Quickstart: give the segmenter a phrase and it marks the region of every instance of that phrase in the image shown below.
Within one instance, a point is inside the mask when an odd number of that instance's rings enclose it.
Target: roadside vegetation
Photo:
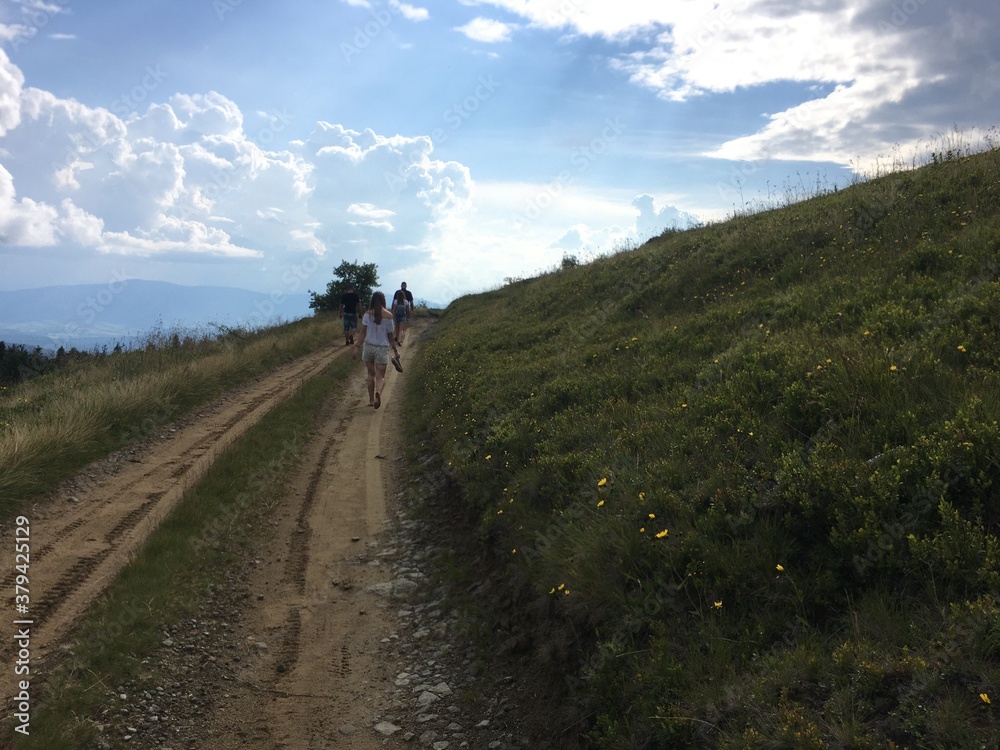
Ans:
[[[971,154],[956,147],[919,169],[888,174],[813,199],[654,239],[641,247],[456,301],[444,313],[414,372],[410,423],[426,451],[437,453],[461,500],[454,507],[469,521],[483,579],[466,582],[491,598],[486,632],[550,680],[553,736],[583,735],[594,748],[976,748],[1000,744],[1000,149]]]
[[[152,678],[150,659],[161,647],[165,631],[192,616],[216,587],[225,586],[227,574],[237,569],[272,530],[271,519],[314,428],[314,421],[326,403],[341,391],[354,362],[342,357],[308,382],[231,445],[152,536],[139,556],[124,568],[110,589],[93,605],[62,651],[65,655],[38,690],[29,737],[14,734],[9,720],[0,730],[0,746],[5,746],[4,735],[15,738],[15,746],[24,750],[88,750],[119,739],[102,734],[100,725],[107,722],[107,712],[117,706],[119,686]]]
[[[25,381],[17,385],[0,387],[0,520],[10,517],[23,501],[51,489],[93,459],[147,437],[193,408],[259,375],[336,340],[336,319],[324,316],[257,330],[232,329],[217,337],[198,340],[171,338],[151,342],[146,348],[90,358]]]

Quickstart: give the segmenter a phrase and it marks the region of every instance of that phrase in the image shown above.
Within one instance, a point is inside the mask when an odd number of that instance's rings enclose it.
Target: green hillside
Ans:
[[[503,608],[489,623],[552,679],[559,703],[551,725],[556,736],[584,735],[593,747],[859,748],[1000,747],[1000,247],[1000,149],[972,155],[949,151],[922,169],[892,174],[801,203],[651,240],[640,248],[457,301],[448,308],[418,367],[419,394],[410,394],[420,439],[438,453],[471,519],[477,548],[499,566],[489,583],[490,597]]]

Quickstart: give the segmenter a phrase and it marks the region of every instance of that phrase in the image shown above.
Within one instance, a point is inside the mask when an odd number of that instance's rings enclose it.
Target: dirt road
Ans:
[[[101,593],[180,500],[185,490],[197,482],[227,447],[277,404],[343,352],[326,350],[304,357],[227,396],[188,419],[183,426],[157,426],[168,439],[150,440],[142,454],[119,454],[114,461],[99,462],[69,483],[53,500],[24,513],[30,524],[30,588],[32,595],[28,616],[32,623],[31,647],[33,663],[43,672],[45,662],[93,599]],[[0,663],[11,663],[13,644],[6,639],[0,647]],[[14,571],[10,571],[0,583],[4,592],[13,592]],[[13,674],[5,669],[3,693],[11,696]]]
[[[367,406],[363,365],[357,364],[342,400],[330,406],[286,495],[269,548],[261,552],[259,574],[250,584],[257,593],[248,620],[268,646],[244,678],[254,688],[208,723],[222,731],[211,734],[232,739],[232,743],[212,742],[212,747],[317,748],[317,738],[343,731],[379,685],[396,673],[373,661],[373,644],[387,637],[392,628],[378,595],[364,589],[370,584],[384,583],[384,569],[358,563],[365,557],[366,545],[385,522],[391,462],[398,456],[396,436],[399,429],[403,376],[390,368],[379,411]],[[160,427],[160,437],[138,456],[84,472],[62,494],[75,493],[33,509],[28,515],[31,525],[32,654],[35,670],[42,673],[85,609],[108,585],[190,487],[237,437],[336,357],[349,357],[350,350],[340,347],[307,356],[234,393],[176,425]],[[386,739],[369,730],[336,747],[386,747]],[[404,364],[417,352],[418,329],[413,328],[403,354]],[[0,647],[0,663],[11,664],[16,653],[9,638]],[[4,670],[3,695],[15,695],[12,670]],[[13,576],[2,582],[5,591],[13,591]]]
[[[244,656],[234,686],[204,723],[212,747],[222,750],[251,748],[351,748],[357,750],[403,746],[402,740],[385,737],[373,731],[371,717],[399,670],[386,656],[386,644],[399,626],[386,598],[370,588],[391,585],[389,566],[379,564],[377,536],[386,524],[392,477],[401,457],[397,434],[401,424],[402,386],[408,373],[398,374],[390,368],[379,411],[368,406],[361,367],[345,399],[330,405],[289,488],[271,543],[260,554],[258,568],[249,583],[252,604],[239,629],[261,647]],[[403,351],[404,362],[412,361],[418,338],[413,330]]]

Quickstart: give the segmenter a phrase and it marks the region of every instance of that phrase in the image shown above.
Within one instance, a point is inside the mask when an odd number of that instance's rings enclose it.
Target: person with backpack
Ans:
[[[408,290],[406,282],[402,282],[400,289],[395,292],[392,304],[392,310],[396,332],[395,344],[402,344],[403,340],[403,330],[408,321],[408,312],[414,309],[413,297],[412,293]]]

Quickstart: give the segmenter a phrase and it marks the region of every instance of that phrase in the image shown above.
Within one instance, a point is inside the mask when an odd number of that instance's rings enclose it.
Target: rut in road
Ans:
[[[335,357],[348,355],[344,349],[324,349],[299,359],[223,397],[215,404],[198,409],[198,418],[175,430],[169,440],[159,442],[137,461],[126,462],[120,471],[78,493],[72,504],[59,497],[23,514],[31,523],[31,592],[39,592],[31,604],[33,673],[45,675],[47,657],[57,652],[59,643],[71,631],[85,609],[111,583],[124,565],[139,552],[151,533],[168,516],[188,488],[198,481],[227,447],[261,419],[271,409],[328,365]],[[14,644],[9,640],[0,645],[0,663],[12,663]],[[0,582],[5,591],[13,591],[13,573]],[[4,695],[13,695],[10,685],[3,685]],[[14,676],[8,671],[4,679],[12,681]]]
[[[400,668],[391,644],[400,623],[390,600],[368,589],[375,584],[390,585],[392,549],[383,549],[380,533],[389,529],[395,479],[401,467],[402,392],[409,368],[401,376],[389,367],[380,410],[367,406],[363,366],[358,366],[345,393],[328,404],[275,516],[276,527],[249,584],[253,593],[240,630],[263,648],[241,661],[241,670],[213,710],[198,723],[213,750],[245,750],[249,748],[328,748],[370,750],[408,746],[400,737],[382,737],[371,730],[372,720]],[[402,351],[405,369],[419,349],[420,325],[410,329]]]

